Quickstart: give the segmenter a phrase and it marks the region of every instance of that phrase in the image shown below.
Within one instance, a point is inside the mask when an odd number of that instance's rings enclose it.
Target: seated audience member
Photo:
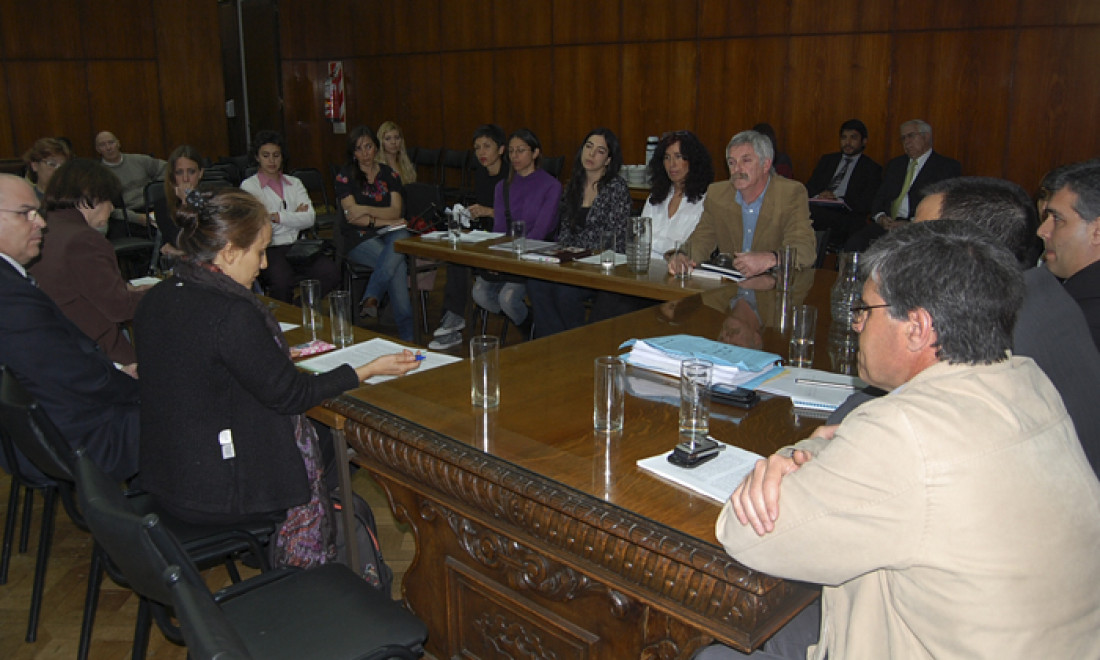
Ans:
[[[668,266],[671,274],[685,266],[691,268],[707,260],[715,250],[733,255],[733,266],[748,278],[777,266],[777,250],[787,245],[796,246],[798,267],[811,267],[816,259],[816,240],[810,220],[806,189],[801,183],[772,174],[772,144],[766,137],[756,131],[744,131],[732,137],[726,149],[730,180],[713,183],[708,188],[701,218],[679,254],[672,255]]]
[[[147,222],[144,200],[144,188],[150,182],[164,179],[166,162],[144,154],[121,153],[121,143],[112,132],[104,131],[97,134],[95,141],[96,151],[102,156],[102,163],[117,176],[122,185],[122,202],[129,212],[128,219],[143,225]]]
[[[404,226],[403,207],[404,190],[401,179],[389,166],[377,161],[379,145],[377,138],[368,127],[362,126],[352,131],[348,139],[348,162],[336,178],[335,191],[346,217],[341,229],[348,261],[373,268],[359,307],[359,317],[377,317],[380,301],[388,294],[400,339],[411,342],[414,338],[414,325],[408,282],[406,258],[393,249],[394,242],[411,235],[405,228],[391,229],[380,234],[385,229]]]
[[[276,563],[309,567],[333,559],[332,527],[317,431],[304,414],[312,407],[379,374],[402,375],[419,364],[411,352],[384,356],[355,368],[346,364],[319,375],[298,370],[291,360],[291,351],[271,311],[250,289],[263,264],[273,230],[267,210],[253,195],[231,187],[212,193],[193,190],[178,213],[180,249],[186,254],[177,264],[174,275],[152,289],[141,304],[135,323],[141,367],[142,409],[141,432],[141,484],[160,504],[189,522],[230,524],[252,520],[283,521],[276,538]]]
[[[1053,183],[1038,232],[1045,245],[1044,260],[1047,269],[1063,281],[1065,289],[1081,308],[1089,325],[1095,345],[1100,349],[1100,221],[1100,162],[1090,161],[1069,168],[1063,172],[1059,180]]]
[[[852,235],[844,246],[846,251],[863,251],[876,239],[902,222],[908,221],[913,215],[923,196],[922,190],[932,183],[961,175],[961,166],[959,162],[933,151],[933,138],[932,127],[922,120],[916,119],[902,123],[900,130],[904,153],[886,163],[882,182],[871,205],[872,223]]]
[[[119,481],[133,477],[138,467],[139,387],[134,377],[136,365],[128,365],[127,372],[120,371],[91,339],[66,317],[58,307],[26,272],[25,266],[39,255],[46,223],[39,211],[39,201],[31,185],[19,177],[0,173],[0,310],[0,363],[11,369],[74,448],[84,447],[94,462]],[[24,466],[32,475],[37,473],[28,463]]]
[[[923,198],[913,218],[914,222],[948,219],[967,221],[987,231],[1014,254],[1024,275],[1025,296],[1012,337],[1013,354],[1032,358],[1048,377],[1061,395],[1086,455],[1095,471],[1100,475],[1100,407],[1096,406],[1094,393],[1100,390],[1100,352],[1095,348],[1084,315],[1067,292],[1045,268],[1034,266],[1035,228],[1038,224],[1035,208],[1026,192],[1017,184],[998,179],[981,177],[958,177],[933,184],[922,191]],[[868,393],[856,392],[829,419],[829,424],[838,423],[853,409],[880,392]]]
[[[724,506],[715,534],[733,558],[752,568],[782,578],[823,584],[816,646],[813,615],[797,617],[764,646],[765,658],[773,646],[787,645],[781,657],[878,658],[929,657],[1100,658],[1100,594],[1094,586],[1100,577],[1100,483],[1089,467],[1057,391],[1031,358],[1010,355],[1012,326],[1025,293],[1023,279],[1013,255],[973,223],[945,220],[898,228],[874,244],[861,264],[862,298],[853,326],[860,335],[859,376],[890,394],[860,407],[838,427],[822,427],[807,439],[758,462]],[[720,647],[709,647],[698,658],[734,658],[742,654]]]
[[[164,186],[164,201],[163,210],[157,209],[156,223],[163,235],[163,242],[160,250],[162,254],[174,257],[183,255],[177,246],[179,229],[175,221],[175,214],[189,191],[199,188],[204,173],[203,158],[196,148],[190,145],[181,145],[171,152],[167,165]]]
[[[54,138],[41,138],[22,156],[27,168],[27,178],[34,186],[35,191],[40,200],[44,198],[45,190],[54,172],[72,158],[71,149],[61,140]]]
[[[41,258],[28,269],[43,291],[53,300],[66,316],[97,344],[110,359],[119,364],[130,364],[136,361],[134,350],[122,327],[133,319],[138,303],[148,286],[133,287],[122,277],[114,249],[104,235],[113,207],[110,200],[118,196],[119,185],[116,177],[101,164],[89,159],[75,159],[62,166],[52,178],[45,197],[47,231],[42,245]]]
[[[751,130],[755,131],[767,137],[771,144],[773,153],[772,166],[775,173],[786,178],[793,179],[793,164],[789,156],[786,153],[779,151],[776,133],[770,123],[762,122],[753,126]]]
[[[286,160],[285,142],[280,133],[265,130],[258,132],[253,141],[251,156],[258,164],[258,172],[241,183],[241,188],[261,201],[267,209],[273,230],[271,245],[267,250],[267,266],[261,278],[268,284],[268,295],[284,302],[292,302],[296,285],[304,279],[319,279],[322,297],[339,286],[341,278],[336,263],[321,253],[307,261],[292,262],[288,256],[301,231],[313,227],[315,220],[315,213],[308,193],[300,180],[283,173]]]
[[[560,182],[538,166],[542,145],[532,131],[520,128],[509,137],[508,146],[510,169],[508,176],[497,185],[494,196],[494,232],[509,232],[514,221],[526,222],[526,234],[529,239],[544,240],[551,238],[557,230],[557,211],[562,189]],[[531,324],[525,298],[526,293],[525,278],[506,274],[483,272],[476,277],[472,293],[475,302],[490,312],[503,313],[528,336]]]
[[[559,206],[558,243],[564,247],[576,247],[600,251],[602,234],[614,233],[616,252],[625,252],[626,223],[630,216],[631,201],[626,181],[618,175],[622,164],[622,153],[617,136],[610,129],[598,128],[589,133],[576,154],[569,183]],[[528,279],[527,289],[533,308],[536,337],[545,337],[584,325],[586,313],[585,301],[593,299],[592,322],[617,315],[623,297],[592,289],[542,280]]]
[[[417,180],[416,169],[408,155],[402,130],[394,121],[386,121],[378,128],[377,137],[381,145],[380,162],[389,166],[400,177],[403,184],[413,183]]]
[[[863,122],[858,119],[850,119],[840,126],[840,151],[821,156],[807,185],[814,230],[831,232],[830,242],[843,246],[848,235],[864,226],[871,210],[871,205],[882,180],[882,167],[864,153],[869,133]],[[839,201],[843,206],[829,205]]]
[[[675,131],[662,136],[647,167],[651,193],[640,216],[652,218],[652,256],[664,259],[674,248],[676,243],[685,241],[694,229],[702,215],[707,189],[714,179],[714,173],[709,152],[691,131]]]
[[[491,229],[494,211],[493,207],[495,187],[506,175],[508,169],[503,165],[506,139],[503,129],[494,124],[486,124],[476,128],[472,145],[479,165],[474,174],[474,203],[468,207],[474,228],[478,228],[488,219],[488,226],[484,229]],[[433,350],[448,350],[462,343],[462,330],[466,327],[465,318],[470,279],[472,272],[471,268],[454,264],[446,264],[447,272],[443,304],[444,312],[439,326],[433,333],[434,337],[427,347]]]

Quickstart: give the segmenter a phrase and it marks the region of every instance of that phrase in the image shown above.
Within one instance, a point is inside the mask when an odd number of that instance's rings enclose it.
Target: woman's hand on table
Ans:
[[[399,353],[385,355],[357,368],[356,372],[361,382],[373,376],[384,375],[399,376],[419,367],[423,357],[416,354],[407,349]]]

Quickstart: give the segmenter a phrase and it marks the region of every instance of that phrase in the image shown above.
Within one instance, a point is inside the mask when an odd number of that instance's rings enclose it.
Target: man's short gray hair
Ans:
[[[990,234],[971,222],[955,220],[938,220],[899,227],[877,240],[865,254],[860,278],[873,278],[892,318],[906,319],[909,312],[921,308],[929,313],[937,335],[936,354],[938,359],[955,364],[986,364],[1004,360],[1012,344],[1012,334],[1024,294],[1023,276],[1014,256]]]
[[[733,136],[727,145],[726,150],[727,159],[731,149],[736,146],[747,144],[751,145],[758,158],[762,161],[771,161],[774,157],[774,151],[770,140],[764,134],[751,130],[745,130]]]
[[[918,133],[931,134],[932,132],[932,128],[930,124],[920,119],[914,119],[901,123],[902,127],[909,125],[915,126]]]
[[[1094,222],[1100,215],[1100,158],[1064,166],[1051,172],[1044,180],[1044,185],[1052,196],[1062,188],[1067,188],[1078,196],[1073,208],[1086,222]]]

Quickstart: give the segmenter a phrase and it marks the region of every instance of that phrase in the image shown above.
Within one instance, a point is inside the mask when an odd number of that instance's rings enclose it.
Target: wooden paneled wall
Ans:
[[[897,128],[902,121],[921,117],[934,125],[936,149],[962,161],[965,173],[1008,177],[1033,190],[1044,172],[1056,164],[1100,155],[1100,74],[1100,3],[1093,0],[712,0],[328,0],[281,0],[279,4],[286,129],[296,161],[323,164],[344,158],[344,142],[322,118],[322,92],[327,60],[344,61],[349,127],[392,119],[404,127],[409,145],[466,148],[476,125],[493,120],[509,130],[526,125],[542,138],[545,154],[572,157],[586,131],[601,124],[613,128],[622,139],[627,163],[643,161],[645,136],[682,128],[694,129],[711,149],[718,173],[725,172],[723,148],[731,135],[760,121],[772,122],[800,180],[808,178],[820,153],[837,150],[838,125],[849,117],[861,117],[872,132],[867,153],[881,162],[901,152]]]
[[[95,157],[94,134],[109,129],[120,138],[124,151],[146,153],[165,158],[174,147],[188,141],[210,157],[227,153],[221,54],[215,1],[165,2],[158,0],[51,0],[47,3],[6,0],[0,4],[0,123],[0,157],[18,157],[42,136],[65,136],[71,139],[78,156]]]

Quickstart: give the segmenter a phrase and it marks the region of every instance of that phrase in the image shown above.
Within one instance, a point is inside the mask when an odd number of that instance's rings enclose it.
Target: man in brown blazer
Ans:
[[[726,149],[730,180],[710,184],[699,223],[678,254],[670,259],[669,269],[672,274],[686,265],[691,268],[708,259],[714,250],[732,255],[734,267],[747,277],[758,275],[774,267],[778,260],[777,251],[787,245],[796,246],[798,267],[812,267],[816,257],[816,241],[810,218],[807,192],[802,184],[775,174],[772,169],[773,150],[770,141],[763,135],[754,131],[743,131],[732,138]]]

